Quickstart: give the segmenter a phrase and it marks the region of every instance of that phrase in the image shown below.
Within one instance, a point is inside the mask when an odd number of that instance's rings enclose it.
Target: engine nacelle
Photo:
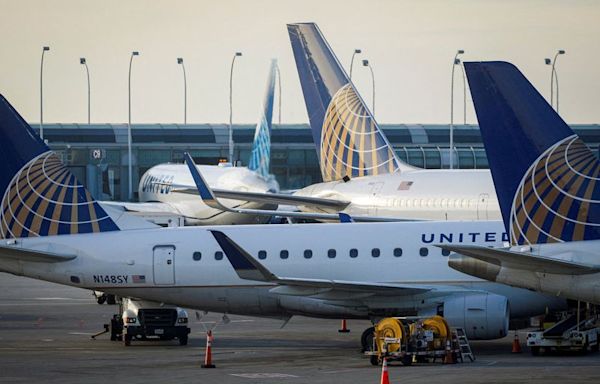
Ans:
[[[466,293],[453,295],[448,297],[443,300],[443,304],[438,308],[437,312],[447,320],[451,327],[459,327],[464,329],[469,339],[474,340],[481,340],[496,339],[504,337],[508,334],[509,321],[510,315],[509,303],[506,297],[490,293]]]

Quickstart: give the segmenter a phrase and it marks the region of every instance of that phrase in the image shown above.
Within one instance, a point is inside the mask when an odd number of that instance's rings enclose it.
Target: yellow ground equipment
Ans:
[[[364,353],[369,356],[373,365],[380,365],[385,356],[388,360],[399,360],[405,365],[410,365],[414,362],[435,362],[436,358],[442,359],[446,353],[446,342],[450,339],[452,351],[456,356],[460,356],[460,348],[456,334],[456,330],[452,330],[444,318],[438,315],[431,317],[391,317],[380,320],[374,327],[374,333],[372,349]]]

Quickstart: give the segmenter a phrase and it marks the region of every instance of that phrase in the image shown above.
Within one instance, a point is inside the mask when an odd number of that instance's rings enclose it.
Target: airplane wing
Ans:
[[[195,165],[190,155],[186,152],[184,156],[185,161],[191,173],[197,188],[198,193],[205,204],[212,208],[224,211],[241,214],[247,214],[265,216],[278,216],[305,219],[323,220],[340,221],[339,214],[314,213],[308,212],[299,212],[275,210],[245,209],[228,207],[219,202],[216,195],[205,180]],[[416,219],[408,219],[385,217],[357,216],[353,216],[354,221],[359,222],[375,222],[420,221]]]
[[[348,206],[351,202],[341,200],[301,196],[291,195],[293,194],[273,193],[247,192],[219,189],[212,189],[215,196],[219,198],[247,201],[270,204],[283,205],[305,206],[309,207],[329,209],[342,210]],[[181,188],[172,188],[171,193],[182,193],[198,195],[199,193],[197,189],[193,188],[179,187]]]
[[[216,230],[210,230],[240,278],[248,280],[272,283],[279,285],[272,292],[286,295],[309,296],[321,295],[328,293],[330,299],[344,300],[357,294],[374,295],[374,294],[396,296],[413,295],[430,291],[434,288],[390,283],[381,283],[320,279],[313,279],[282,277],[276,276],[224,233]]]
[[[506,249],[491,248],[483,246],[469,245],[441,245],[436,245],[443,249],[490,263],[500,266],[536,272],[557,274],[580,275],[600,272],[600,265],[593,265],[564,260],[525,253],[511,251]]]
[[[0,259],[8,259],[35,262],[53,263],[69,261],[75,259],[77,255],[63,255],[49,252],[34,250],[20,248],[0,245]]]
[[[105,201],[100,201],[99,204],[114,207],[130,212],[153,213],[173,213],[173,209],[167,204],[158,202],[127,202]]]

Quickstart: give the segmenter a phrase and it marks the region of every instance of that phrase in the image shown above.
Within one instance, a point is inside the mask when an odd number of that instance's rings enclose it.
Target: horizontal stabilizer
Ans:
[[[273,290],[274,293],[297,296],[301,295],[310,296],[321,295],[326,292],[341,292],[336,296],[340,300],[348,299],[351,293],[361,292],[371,294],[396,295],[412,295],[430,291],[432,288],[426,287],[403,285],[388,283],[367,282],[302,278],[278,277],[270,271],[234,241],[221,231],[211,230],[211,232],[221,247],[236,272],[241,279],[273,283],[283,286],[296,287],[288,289]],[[345,295],[340,293],[345,291]]]
[[[469,245],[436,245],[441,248],[456,253],[500,266],[505,267],[544,273],[571,275],[577,275],[590,274],[600,272],[600,265],[594,265],[586,264],[565,260],[512,251],[505,249],[491,248],[483,246]]]
[[[77,255],[64,255],[48,252],[20,248],[8,246],[0,246],[0,259],[9,259],[22,261],[35,262],[52,263],[69,261],[75,259]]]

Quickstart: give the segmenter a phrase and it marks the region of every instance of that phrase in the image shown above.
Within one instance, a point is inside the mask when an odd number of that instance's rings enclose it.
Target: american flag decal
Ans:
[[[398,190],[409,190],[413,183],[412,181],[402,181],[397,189]]]
[[[132,279],[133,283],[145,283],[145,275],[132,275]]]

